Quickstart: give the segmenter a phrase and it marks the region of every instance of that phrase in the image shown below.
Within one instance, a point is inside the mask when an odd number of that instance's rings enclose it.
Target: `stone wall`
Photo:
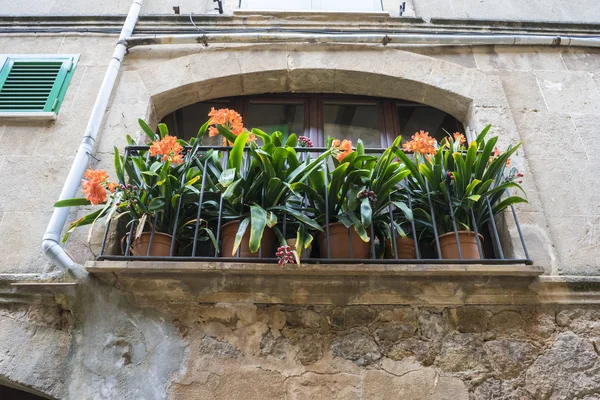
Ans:
[[[225,303],[186,308],[171,304],[169,312],[176,316],[176,325],[190,345],[186,373],[171,385],[170,397],[174,399],[235,398],[256,399],[502,399],[596,399],[600,394],[600,332],[597,322],[600,312],[594,308],[478,307],[445,308],[375,306],[356,306],[346,307],[324,306],[302,307],[290,306],[238,305]]]

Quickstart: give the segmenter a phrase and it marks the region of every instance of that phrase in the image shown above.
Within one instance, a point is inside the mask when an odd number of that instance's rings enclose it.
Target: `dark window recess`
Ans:
[[[272,95],[248,96],[212,100],[201,102],[184,107],[164,117],[162,121],[167,124],[173,135],[188,139],[196,134],[199,127],[208,120],[208,114],[211,108],[231,108],[241,113],[246,128],[258,128],[268,133],[279,130],[286,135],[293,133],[310,137],[316,146],[323,146],[327,137],[356,141],[360,138],[367,148],[387,148],[398,135],[402,135],[404,140],[409,140],[414,133],[421,130],[428,132],[439,140],[448,134],[456,132],[464,133],[464,128],[461,122],[452,116],[440,110],[420,104],[399,100],[364,97],[320,94],[274,94]],[[206,147],[220,145],[218,138],[205,138],[203,143]]]
[[[0,69],[0,112],[53,112],[57,114],[77,62],[77,57],[72,57],[52,59],[42,59],[14,57],[8,57]]]
[[[0,385],[0,399],[3,400],[43,400],[44,398],[30,393],[9,387]]]

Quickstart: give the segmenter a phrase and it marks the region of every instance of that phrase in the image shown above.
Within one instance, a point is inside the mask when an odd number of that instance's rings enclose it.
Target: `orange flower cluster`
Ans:
[[[332,143],[332,147],[337,148],[338,150],[337,161],[342,162],[345,157],[351,153],[352,153],[352,141],[344,139],[340,144],[340,140],[335,139]]]
[[[150,148],[150,152],[151,156],[162,156],[162,162],[171,161],[172,165],[177,165],[183,162],[183,157],[182,153],[183,147],[177,142],[177,138],[173,136],[166,135],[163,139],[153,142]]]
[[[90,201],[93,205],[97,205],[106,201],[107,197],[105,186],[108,179],[108,175],[106,171],[102,170],[96,170],[88,169],[83,176],[87,179],[82,180],[82,184],[83,190],[86,195],[86,199]]]
[[[456,143],[458,140],[459,144],[462,144],[466,142],[466,139],[464,135],[458,132],[457,132],[453,134],[454,140]]]
[[[501,152],[499,148],[497,147],[496,146],[493,153],[493,157],[497,157],[501,155]],[[506,162],[505,167],[507,168],[509,167],[511,162],[510,157]]]
[[[403,144],[403,148],[405,151],[423,154],[435,154],[437,151],[436,142],[435,138],[430,137],[428,132],[421,131],[416,133],[412,136],[412,140]]]
[[[217,124],[222,125],[231,131],[234,135],[239,136],[244,130],[244,128],[241,115],[235,111],[226,108],[215,110],[213,106],[208,115],[210,118],[210,124]],[[218,129],[214,126],[209,126],[209,136],[212,137],[219,135]],[[250,133],[248,140],[248,144],[251,139],[253,141],[257,139],[254,134]],[[223,145],[227,145],[227,141],[224,137],[223,141]]]

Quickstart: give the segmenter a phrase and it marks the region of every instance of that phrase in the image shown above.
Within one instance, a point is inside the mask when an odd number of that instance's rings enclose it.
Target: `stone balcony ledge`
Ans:
[[[86,264],[86,269],[95,276],[134,296],[137,300],[204,303],[237,302],[283,304],[391,304],[444,306],[471,304],[541,304],[537,291],[531,289],[544,272],[541,266],[519,265],[393,264],[312,264],[281,267],[275,264],[217,262],[92,261]]]

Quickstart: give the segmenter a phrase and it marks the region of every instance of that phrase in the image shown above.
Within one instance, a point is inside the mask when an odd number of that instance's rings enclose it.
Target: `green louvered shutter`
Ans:
[[[8,57],[3,67],[0,71],[0,112],[53,112],[57,114],[72,74],[77,59],[73,57],[65,58],[32,58]]]

